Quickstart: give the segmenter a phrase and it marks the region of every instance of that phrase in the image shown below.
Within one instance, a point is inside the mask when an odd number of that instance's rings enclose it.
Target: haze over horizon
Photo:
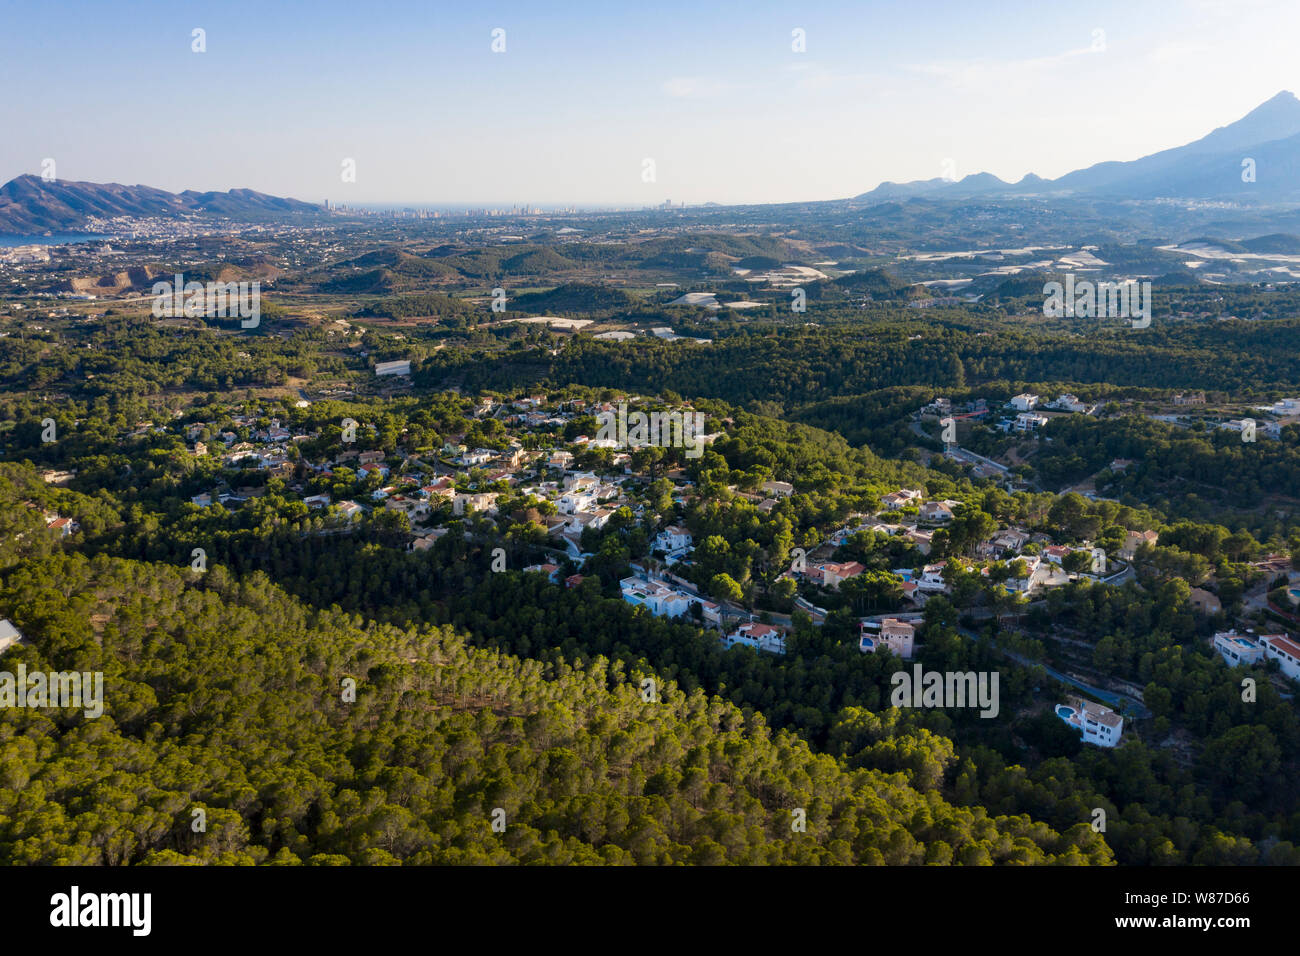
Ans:
[[[727,4],[708,11],[677,2],[617,12],[585,1],[551,12],[512,2],[479,12],[398,2],[380,18],[333,0],[315,5],[195,4],[184,9],[147,3],[149,13],[128,18],[90,3],[1,4],[0,75],[10,89],[33,88],[40,94],[0,101],[0,182],[40,170],[53,157],[59,179],[149,185],[173,191],[243,188],[310,201],[367,204],[653,205],[663,202],[759,203],[840,199],[881,184],[988,171],[1012,183],[1031,172],[1049,179],[1104,160],[1129,160],[1197,139],[1299,84],[1288,41],[1300,25],[1300,7],[1283,3],[1156,0],[1135,11],[1116,1],[1050,11],[1028,2],[1011,3],[997,22],[975,8],[943,2],[854,5]],[[191,52],[193,29],[205,30],[206,53]],[[341,162],[356,160],[356,182],[341,181]],[[492,53],[492,30],[505,29],[505,53]],[[794,29],[806,31],[806,53],[791,50]],[[646,159],[654,160],[654,182],[643,179]]]

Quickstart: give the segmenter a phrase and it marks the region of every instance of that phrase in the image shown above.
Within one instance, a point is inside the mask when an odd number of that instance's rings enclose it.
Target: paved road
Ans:
[[[1141,701],[1132,696],[1091,685],[1040,662],[1005,648],[993,642],[996,649],[1001,653],[1024,666],[1031,667],[1037,666],[1042,668],[1048,675],[1058,680],[1097,698],[1126,716],[1141,719],[1150,718],[1152,714]],[[974,640],[982,640],[981,635],[963,628],[958,628],[960,633]]]

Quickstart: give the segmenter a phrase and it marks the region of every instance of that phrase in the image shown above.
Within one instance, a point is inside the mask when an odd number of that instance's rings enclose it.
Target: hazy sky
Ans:
[[[354,202],[652,204],[664,201],[769,202],[842,198],[881,183],[987,170],[1012,181],[1031,171],[1050,178],[1103,159],[1129,159],[1192,140],[1237,118],[1283,89],[1300,90],[1298,0],[1120,0],[1116,2],[708,2],[359,2],[270,0],[217,2],[0,2],[0,183],[55,159],[57,178],[200,189],[242,187],[314,201]],[[206,30],[206,53],[192,52],[194,28]],[[342,162],[355,159],[356,182],[341,182]],[[491,51],[494,27],[505,30],[505,53]],[[805,31],[806,52],[792,50],[795,29]],[[654,182],[645,182],[646,159],[654,160]]]

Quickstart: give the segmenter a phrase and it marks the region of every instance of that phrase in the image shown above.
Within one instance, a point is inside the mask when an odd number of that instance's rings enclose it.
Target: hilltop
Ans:
[[[247,189],[233,189],[226,192],[187,190],[178,194],[147,186],[47,180],[35,175],[22,175],[0,187],[0,233],[22,234],[49,231],[75,231],[85,229],[92,218],[204,216],[254,221],[291,216],[317,215],[323,212],[318,206],[296,200],[272,196]]]

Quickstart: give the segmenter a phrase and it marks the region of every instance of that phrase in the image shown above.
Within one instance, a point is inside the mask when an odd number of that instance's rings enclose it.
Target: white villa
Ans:
[[[772,625],[756,622],[750,622],[741,625],[733,632],[724,636],[721,641],[728,648],[740,643],[758,650],[781,654],[786,652],[784,636],[780,629]]]
[[[1065,704],[1056,705],[1056,715],[1080,732],[1084,742],[1106,747],[1114,747],[1119,743],[1123,729],[1123,718],[1112,710],[1099,704],[1076,697],[1070,697]]]
[[[886,648],[900,658],[909,659],[913,656],[915,629],[913,623],[893,618],[884,618],[877,626],[864,621],[860,627],[859,649],[864,653],[873,653]]]

